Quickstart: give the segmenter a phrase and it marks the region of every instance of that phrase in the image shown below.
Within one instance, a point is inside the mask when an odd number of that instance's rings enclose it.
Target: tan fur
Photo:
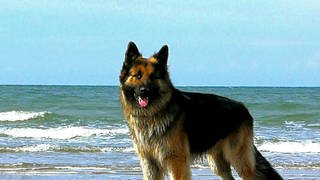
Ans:
[[[227,180],[231,180],[233,179],[230,166],[230,163],[225,159],[223,151],[221,145],[221,143],[219,143],[215,146],[214,150],[209,151],[207,154],[208,163],[210,167],[214,172],[215,173],[220,176],[224,179]]]
[[[172,117],[167,117],[168,122],[164,121],[160,121],[156,117],[153,119],[147,119],[149,123],[145,124],[141,123],[143,121],[141,118],[137,119],[130,115],[129,122],[131,128],[133,141],[137,152],[142,160],[141,167],[142,165],[145,176],[144,179],[163,179],[163,172],[171,172],[174,179],[177,180],[185,180],[190,179],[190,171],[189,167],[190,163],[190,153],[188,149],[187,137],[185,133],[183,133],[183,128],[182,124],[183,120],[182,116],[173,129],[162,139],[156,138],[153,140],[151,135],[155,133],[160,134],[164,132],[167,125]],[[153,173],[145,172],[149,169],[157,169],[156,171],[160,173]],[[157,163],[153,165],[147,164],[149,163],[145,161],[150,161],[150,159]],[[147,128],[141,128],[142,126]]]
[[[134,86],[138,86],[143,83],[147,81],[149,76],[153,71],[154,68],[153,67],[150,63],[147,63],[145,67],[145,65],[140,65],[132,69],[131,68],[130,75],[126,81],[125,84]],[[139,79],[136,77],[136,73],[137,75],[139,71],[142,72],[142,76],[141,79]]]
[[[235,132],[230,135],[224,139],[220,140],[214,147],[207,155],[209,164],[214,171],[224,179],[233,179],[231,173],[230,164],[233,166],[241,178],[246,179],[255,179],[255,160],[253,146],[253,133],[251,128],[244,124]]]
[[[169,153],[168,153],[166,158],[166,162],[171,169],[171,172],[175,180],[186,180],[190,179],[190,175],[191,175],[189,167],[190,165],[190,153],[188,150],[187,135],[183,133],[183,127],[182,123],[184,119],[183,120],[183,116],[181,116],[181,117],[177,123],[176,128],[172,130],[168,136],[168,149],[170,149]]]
[[[253,134],[252,129],[244,125],[242,126],[241,126],[238,132],[234,133],[229,137],[228,136],[229,141],[224,147],[224,152],[225,150],[226,157],[234,168],[235,168],[240,177],[244,179],[254,179],[255,173],[255,159],[253,145]]]

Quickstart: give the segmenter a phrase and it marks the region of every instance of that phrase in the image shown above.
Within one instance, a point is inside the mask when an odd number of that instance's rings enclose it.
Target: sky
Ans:
[[[263,0],[259,1],[249,0],[225,1],[226,0],[204,1],[191,0],[173,1],[100,0],[81,1],[37,0],[28,1],[0,0],[0,84],[63,85],[119,85],[119,75],[127,45],[129,41],[134,41],[145,58],[149,57],[167,43],[169,47],[169,58],[168,63],[171,79],[175,85],[186,86],[320,86],[320,0]]]

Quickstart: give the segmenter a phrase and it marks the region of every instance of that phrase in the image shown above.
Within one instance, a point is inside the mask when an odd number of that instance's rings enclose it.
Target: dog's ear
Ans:
[[[131,64],[131,62],[132,62],[139,56],[141,56],[141,54],[138,49],[134,42],[130,41],[128,45],[127,50],[125,56],[125,63],[127,64]]]
[[[124,83],[125,80],[134,61],[137,57],[141,56],[141,55],[137,47],[134,42],[129,42],[127,50],[125,54],[125,61],[123,63],[122,70],[121,68],[120,81],[122,83]]]
[[[157,59],[159,64],[166,66],[167,65],[168,55],[169,51],[168,53],[169,50],[167,45],[165,45],[159,50],[160,51],[152,56]]]

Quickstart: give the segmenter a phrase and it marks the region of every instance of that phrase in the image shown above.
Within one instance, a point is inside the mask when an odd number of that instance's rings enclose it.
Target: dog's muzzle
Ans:
[[[143,87],[138,88],[135,93],[135,97],[140,107],[144,108],[148,106],[149,102],[149,92],[150,92],[149,88],[143,86]]]

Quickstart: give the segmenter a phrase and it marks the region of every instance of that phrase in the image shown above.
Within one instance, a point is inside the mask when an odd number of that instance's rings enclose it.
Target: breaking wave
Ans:
[[[124,134],[128,134],[129,130],[126,128],[104,129],[99,129],[84,127],[79,127],[69,126],[71,127],[66,127],[50,128],[46,129],[32,128],[18,128],[0,129],[0,135],[11,136],[11,137],[20,138],[34,138],[39,139],[43,138],[52,139],[57,139],[62,140],[67,139],[71,139],[79,137],[101,136],[108,135],[108,136],[112,136]]]
[[[51,144],[39,144],[37,145],[28,146],[12,147],[0,147],[0,152],[3,153],[11,153],[30,152],[60,152],[79,153],[91,153],[110,152],[118,152],[129,153],[134,152],[134,148],[132,147],[78,147],[66,146],[62,146]]]
[[[21,111],[8,111],[6,112],[0,112],[0,121],[23,121],[38,118],[43,117],[47,114],[50,114],[50,112],[39,112]]]
[[[268,142],[264,143],[258,147],[259,150],[269,152],[288,153],[320,153],[320,144],[319,142],[315,142],[308,140],[307,141],[297,142]]]

